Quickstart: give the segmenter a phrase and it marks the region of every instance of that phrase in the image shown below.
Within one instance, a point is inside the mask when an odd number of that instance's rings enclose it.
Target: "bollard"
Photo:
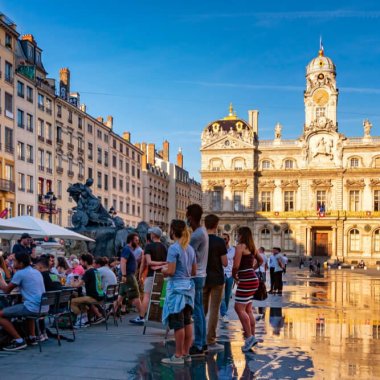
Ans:
[[[365,267],[362,269],[367,270],[367,266],[363,266]]]
[[[351,270],[354,270],[354,265],[351,265]]]
[[[377,270],[380,271],[380,266],[377,266]]]
[[[340,264],[338,267],[338,270],[342,270],[340,269],[342,268]]]

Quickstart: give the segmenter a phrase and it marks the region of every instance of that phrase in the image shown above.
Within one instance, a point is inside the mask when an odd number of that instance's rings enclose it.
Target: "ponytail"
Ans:
[[[184,227],[186,228],[182,231],[182,235],[180,239],[179,238],[179,243],[183,249],[186,249],[189,244],[191,235],[189,229],[190,228]]]

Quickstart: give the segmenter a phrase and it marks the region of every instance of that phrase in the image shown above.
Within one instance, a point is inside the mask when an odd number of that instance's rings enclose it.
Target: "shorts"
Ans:
[[[30,316],[31,317],[35,317],[39,315],[39,313],[35,313],[28,310],[24,305],[25,304],[18,304],[13,306],[7,307],[2,310],[3,314],[3,317],[7,318],[18,317],[26,317]]]
[[[187,304],[186,304],[184,309],[181,312],[173,314],[170,314],[168,318],[169,326],[170,329],[174,329],[176,331],[183,328],[188,325],[192,324],[192,314],[193,310],[191,306]]]
[[[144,293],[151,293],[153,286],[153,279],[154,277],[152,276],[150,277],[146,277],[145,281],[144,282]]]
[[[126,297],[130,300],[133,300],[140,297],[139,288],[135,275],[127,275],[126,279],[126,283],[120,283],[119,295],[122,297]]]

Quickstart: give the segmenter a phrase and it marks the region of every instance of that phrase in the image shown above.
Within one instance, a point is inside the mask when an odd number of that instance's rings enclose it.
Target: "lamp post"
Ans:
[[[53,192],[51,191],[50,191],[46,193],[43,198],[43,204],[47,207],[48,211],[44,212],[49,214],[49,222],[52,223],[52,216],[56,209],[57,198]]]

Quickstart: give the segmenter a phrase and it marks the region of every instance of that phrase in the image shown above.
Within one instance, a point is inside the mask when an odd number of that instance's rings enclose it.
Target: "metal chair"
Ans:
[[[53,323],[56,330],[57,334],[58,345],[61,346],[61,341],[59,329],[59,321],[62,317],[67,316],[69,317],[70,327],[71,331],[73,335],[73,339],[75,342],[75,333],[74,326],[72,318],[71,309],[71,301],[72,297],[73,289],[64,289],[57,294],[57,298],[55,306],[49,310],[49,317],[53,317]]]
[[[117,299],[119,292],[119,285],[108,285],[106,290],[105,293],[105,297],[101,305],[105,317],[106,329],[108,329],[108,323],[107,325],[108,319],[110,314],[107,312],[111,311],[113,316],[115,326],[118,326],[117,318],[116,314],[116,310],[114,306],[114,303]]]
[[[45,317],[49,315],[49,310],[45,312],[42,311],[44,307],[54,308],[57,302],[57,300],[61,291],[52,291],[50,292],[46,292],[42,294],[41,298],[39,311],[36,315],[30,316],[25,317],[25,319],[31,319],[35,321],[36,328],[37,334],[37,340],[39,347],[39,351],[42,352],[42,348],[40,338],[41,333],[40,328],[39,321],[41,320],[45,320]]]

